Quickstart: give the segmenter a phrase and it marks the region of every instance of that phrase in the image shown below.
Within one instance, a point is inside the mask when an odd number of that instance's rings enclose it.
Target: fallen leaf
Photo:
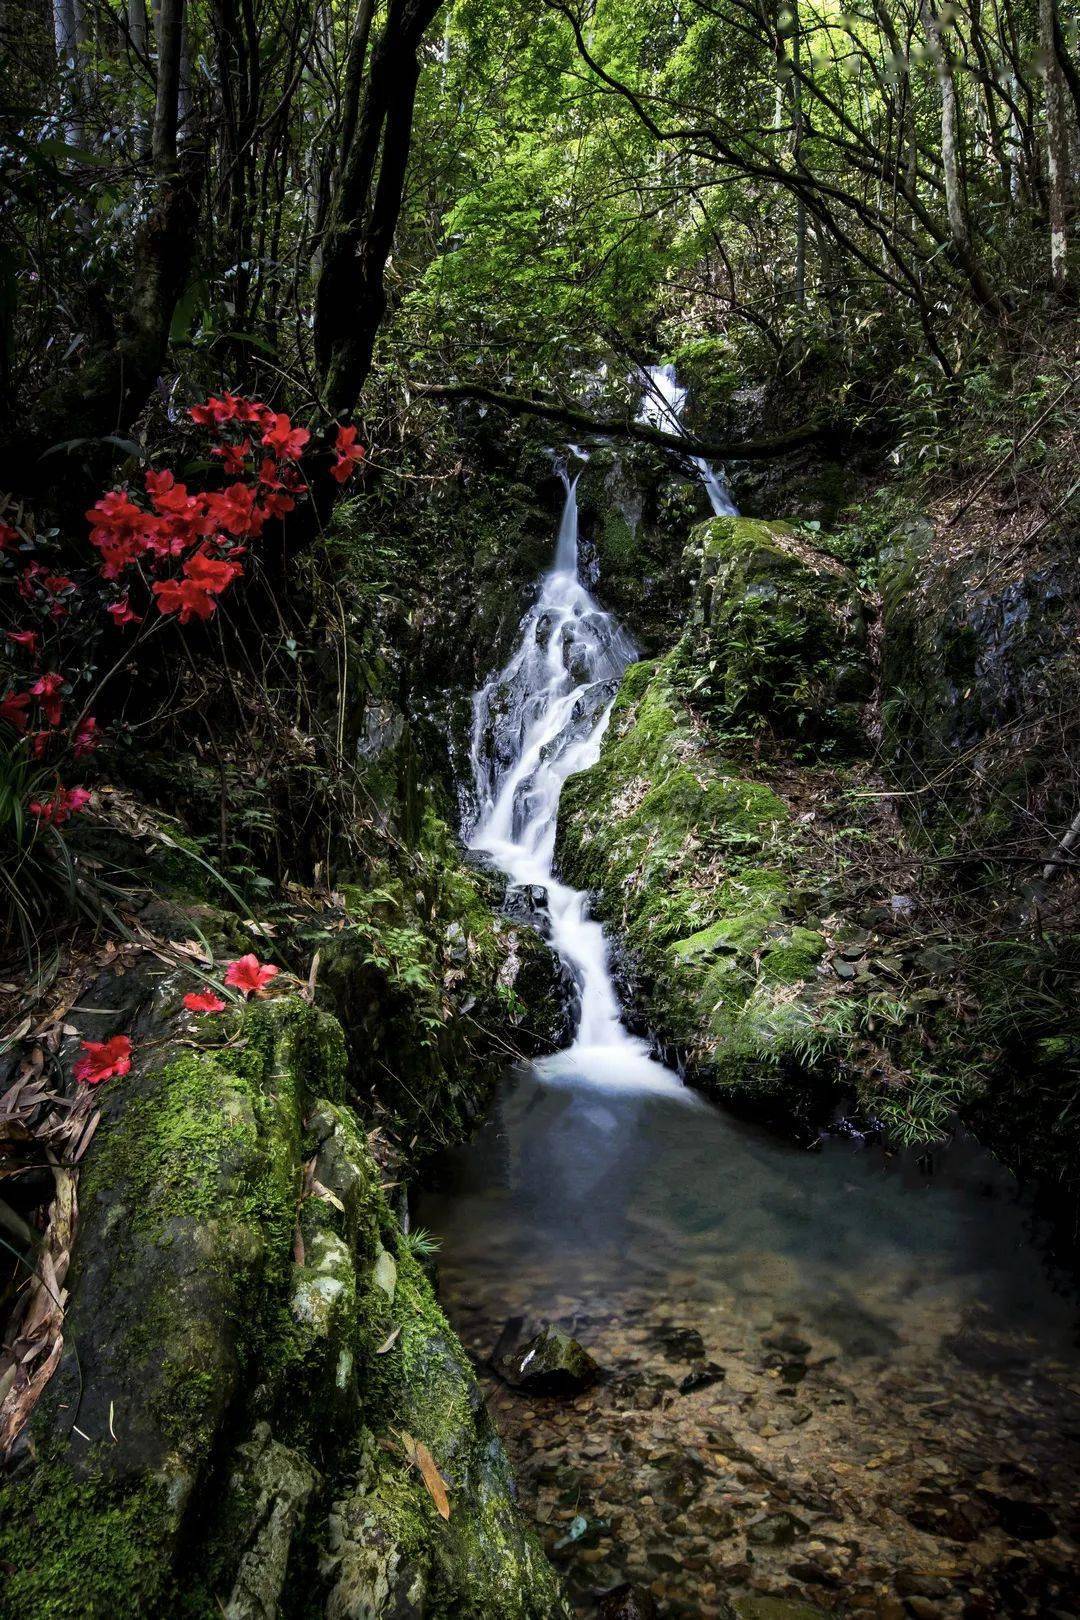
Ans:
[[[312,1193],[320,1199],[329,1203],[341,1213],[345,1214],[345,1206],[339,1197],[317,1180],[313,1179],[311,1186]]]
[[[394,1327],[382,1344],[377,1349],[375,1354],[380,1356],[386,1354],[393,1346],[401,1332],[401,1324]]]
[[[450,1506],[443,1480],[432,1455],[426,1446],[421,1442],[414,1442],[416,1463],[420,1471],[427,1489],[441,1517],[447,1521],[450,1516]]]

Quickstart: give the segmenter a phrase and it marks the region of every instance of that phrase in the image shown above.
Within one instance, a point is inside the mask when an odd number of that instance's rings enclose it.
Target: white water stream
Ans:
[[[646,384],[638,419],[671,432],[683,433],[682,416],[687,397],[687,389],[678,383],[674,366],[666,364],[644,368]],[[740,515],[724,479],[704,458],[692,457],[691,460],[703,482],[715,516],[735,516]]]
[[[637,655],[633,641],[617,621],[600,607],[578,579],[577,478],[563,474],[566,492],[553,567],[540,580],[537,600],[522,620],[518,645],[510,661],[475,694],[471,756],[478,811],[468,846],[488,854],[514,885],[545,890],[551,943],[573,973],[581,994],[580,1020],[573,1046],[540,1065],[545,1075],[674,1089],[691,1098],[673,1073],[651,1059],[645,1042],[631,1035],[624,1026],[602,926],[589,915],[587,895],[557,880],[552,871],[559,797],[567,777],[596,763],[621,674]],[[663,393],[664,425],[677,420],[686,391],[678,389],[672,368],[654,368]],[[711,469],[700,465],[712,501],[724,497],[727,513],[736,511]]]
[[[566,778],[597,761],[620,677],[637,652],[631,639],[612,616],[602,610],[578,579],[578,526],[576,479],[565,475],[566,493],[553,568],[541,578],[537,600],[522,620],[519,643],[509,662],[475,695],[471,757],[479,810],[469,847],[486,852],[515,886],[539,886],[546,892],[551,944],[569,966],[581,994],[580,1021],[571,1053],[575,1073],[586,1067],[591,1077],[662,1079],[667,1086],[677,1081],[649,1058],[645,1044],[625,1031],[608,963],[607,945],[601,925],[589,916],[587,896],[552,876],[558,802]],[[565,1067],[571,1054],[557,1054],[556,1067]]]

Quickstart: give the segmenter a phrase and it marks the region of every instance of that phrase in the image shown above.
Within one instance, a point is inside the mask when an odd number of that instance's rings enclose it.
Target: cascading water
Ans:
[[[646,384],[639,419],[654,426],[678,433],[683,433],[682,415],[687,397],[687,389],[678,383],[675,368],[669,364],[645,367]],[[716,516],[738,516],[738,509],[722,476],[704,458],[692,457],[691,461],[699,473]]]
[[[573,1047],[543,1064],[545,1072],[676,1087],[677,1078],[649,1057],[645,1043],[626,1032],[609,968],[607,946],[600,924],[589,916],[586,895],[554,879],[552,870],[559,799],[566,778],[596,762],[621,674],[637,655],[633,641],[612,616],[602,610],[578,579],[577,479],[563,473],[566,492],[553,567],[540,581],[537,600],[521,622],[519,643],[509,662],[475,695],[471,758],[478,809],[468,845],[488,854],[514,885],[545,890],[550,943],[570,968],[581,992],[580,1019]]]

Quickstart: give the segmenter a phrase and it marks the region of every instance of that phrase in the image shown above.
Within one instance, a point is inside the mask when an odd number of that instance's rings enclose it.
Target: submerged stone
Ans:
[[[578,1341],[562,1330],[546,1323],[527,1335],[523,1318],[512,1318],[506,1325],[492,1356],[492,1366],[508,1384],[529,1394],[559,1396],[576,1395],[593,1384],[601,1377],[601,1368]]]
[[[623,1583],[601,1594],[598,1605],[599,1620],[655,1620],[658,1611],[653,1596],[647,1588],[629,1583]]]

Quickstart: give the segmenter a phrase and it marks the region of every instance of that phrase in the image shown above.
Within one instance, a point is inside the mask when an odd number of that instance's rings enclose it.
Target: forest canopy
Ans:
[[[889,396],[887,373],[950,379],[1054,314],[1054,300],[1068,297],[1080,93],[1074,16],[1054,0],[1000,0],[957,5],[750,0],[672,3],[466,0],[344,5],[324,0],[162,0],[36,3],[5,9],[3,431],[10,482],[32,480],[41,454],[68,440],[127,430],[172,368],[257,389],[288,388],[293,407],[346,415],[357,407],[387,309],[380,367],[403,381],[466,382],[573,394],[622,387],[627,367],[662,352],[729,362],[732,372],[828,360],[828,381],[863,401]]]

